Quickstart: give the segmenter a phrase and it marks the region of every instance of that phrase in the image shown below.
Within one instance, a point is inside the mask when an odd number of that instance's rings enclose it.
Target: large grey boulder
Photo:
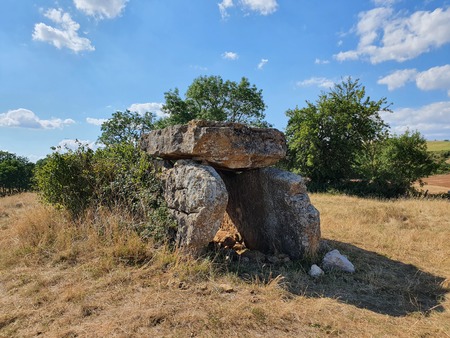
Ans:
[[[205,162],[216,168],[239,170],[243,169],[267,167],[276,163],[285,157],[286,151],[286,143],[284,134],[276,129],[248,127],[242,124],[194,120],[185,125],[177,125],[158,130],[154,130],[143,136],[141,143],[141,148],[151,155],[167,159],[193,159]]]
[[[176,220],[178,224],[178,228],[176,240],[178,247],[184,251],[188,251],[194,255],[200,254],[212,240],[220,227],[226,208],[228,200],[228,194],[224,183],[214,168],[196,163],[189,160],[181,160],[176,162],[173,168],[165,172],[165,187],[164,196],[169,209]]]
[[[301,176],[275,168],[265,168],[247,171],[240,173],[220,172],[228,191],[229,197],[227,212],[237,229],[244,239],[246,246],[250,249],[258,250],[268,254],[287,254],[292,259],[298,259],[309,254],[315,254],[318,249],[320,237],[320,222],[318,210],[310,203],[305,184]]]

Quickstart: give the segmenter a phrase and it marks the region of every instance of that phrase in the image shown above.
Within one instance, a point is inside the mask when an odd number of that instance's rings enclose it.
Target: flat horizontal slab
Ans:
[[[284,134],[276,129],[270,128],[257,128],[235,123],[193,120],[186,125],[177,125],[153,131],[143,136],[141,143],[141,148],[152,156],[160,157],[166,159],[192,159],[206,162],[215,168],[236,170],[268,167],[276,163],[286,156],[286,142]]]

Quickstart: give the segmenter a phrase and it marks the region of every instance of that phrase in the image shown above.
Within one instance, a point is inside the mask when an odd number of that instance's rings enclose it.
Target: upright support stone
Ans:
[[[227,208],[227,212],[242,236],[248,248],[258,250],[264,253],[273,254],[281,253],[289,255],[293,259],[299,259],[305,254],[315,254],[318,248],[320,236],[320,226],[319,213],[310,202],[302,176],[274,168],[264,168],[237,173],[225,172],[220,172],[229,193],[229,200]]]
[[[213,239],[219,228],[225,212],[228,200],[228,194],[224,183],[214,168],[196,163],[190,160],[180,160],[175,163],[175,166],[166,173],[165,189],[164,196],[170,211],[178,223],[178,228],[176,241],[179,248],[195,255],[200,254],[208,245]]]

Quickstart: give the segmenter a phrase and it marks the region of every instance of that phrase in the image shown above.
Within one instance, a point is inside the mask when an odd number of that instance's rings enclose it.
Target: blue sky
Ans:
[[[407,128],[418,130],[429,140],[450,139],[450,0],[411,1],[407,0],[324,0],[320,1],[298,0],[48,0],[33,1],[1,0],[0,15],[0,149],[12,152],[34,161],[51,152],[50,147],[65,144],[71,145],[75,139],[93,144],[101,132],[99,124],[118,110],[151,111],[159,115],[166,90],[178,88],[183,95],[194,78],[203,75],[219,75],[224,79],[238,81],[245,76],[261,90],[267,107],[266,119],[281,131],[287,124],[285,110],[305,106],[305,101],[315,101],[320,93],[347,76],[360,79],[372,99],[387,97],[395,113],[383,116],[394,132],[401,133]]]

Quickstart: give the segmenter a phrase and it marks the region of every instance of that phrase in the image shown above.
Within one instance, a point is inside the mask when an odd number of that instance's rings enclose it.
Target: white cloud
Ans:
[[[297,82],[297,86],[304,87],[313,86],[317,86],[321,88],[330,89],[328,88],[334,87],[335,83],[333,80],[322,77],[312,77],[312,78],[305,80]]]
[[[128,0],[74,0],[74,3],[77,9],[83,12],[88,15],[93,16],[100,19],[111,19],[119,16],[125,7]]]
[[[381,78],[377,83],[387,85],[389,90],[394,90],[405,85],[405,83],[415,81],[418,88],[425,91],[434,90],[446,90],[450,97],[450,66],[448,63],[447,65],[434,67],[422,72],[419,72],[415,69],[410,69],[398,70],[385,77]]]
[[[382,78],[377,81],[378,84],[384,84],[388,86],[388,90],[391,91],[402,87],[408,82],[415,81],[417,74],[418,73],[416,69],[405,69],[403,70],[398,70],[394,72],[389,75]]]
[[[426,71],[422,72],[417,76],[416,81],[417,87],[422,90],[429,90],[444,89],[448,91],[448,95],[450,96],[450,65],[449,64],[443,66],[430,68]]]
[[[90,124],[96,125],[97,126],[101,126],[105,121],[106,123],[107,119],[103,119],[93,118],[88,117],[87,119],[86,117],[86,122]]]
[[[83,51],[92,51],[96,49],[91,44],[91,40],[79,36],[78,33],[80,26],[77,22],[73,21],[69,13],[65,13],[60,9],[49,9],[44,15],[58,26],[54,27],[41,23],[35,24],[33,35],[32,34],[33,40],[47,42],[54,45],[56,48],[60,49],[65,47],[72,50],[76,53]]]
[[[441,140],[450,138],[450,101],[445,101],[441,102],[437,102],[417,108],[404,108],[396,109],[393,114],[383,113],[382,117],[386,122],[390,124],[391,128],[394,132],[399,134],[404,132],[408,128],[413,131],[416,130],[420,131],[426,138],[431,140],[434,139]]]
[[[278,4],[276,0],[238,0],[238,4],[242,9],[249,10],[256,12],[262,15],[268,15],[273,13],[278,9]],[[235,6],[234,0],[224,0],[218,4],[219,9],[223,19],[229,16],[227,10],[230,8]]]
[[[157,103],[153,102],[151,103],[136,103],[131,105],[128,109],[129,110],[133,112],[136,112],[142,115],[148,112],[154,113],[156,116],[161,118],[167,116],[167,114],[166,114],[161,110],[163,106],[163,103]]]
[[[318,58],[316,58],[314,63],[317,64],[328,64],[331,62],[328,60],[322,60]]]
[[[16,127],[20,128],[41,129],[51,129],[62,128],[67,125],[73,124],[76,122],[71,119],[67,119],[63,120],[58,118],[51,119],[49,120],[41,119],[33,112],[27,109],[21,108],[15,110],[11,110],[6,113],[0,113],[0,127]]]
[[[274,13],[277,9],[278,5],[276,0],[241,0],[242,5],[247,8],[253,11],[259,12],[262,15],[268,15]]]
[[[257,68],[260,70],[264,69],[262,68],[270,61],[267,59],[261,59],[261,60],[258,65]]]
[[[359,14],[359,20],[355,30],[360,39],[356,49],[338,53],[334,56],[338,61],[350,60],[354,60],[367,57],[372,64],[393,60],[401,62],[414,58],[433,49],[441,46],[450,42],[450,7],[445,9],[439,7],[433,11],[417,11],[406,17],[402,12],[394,12],[391,7],[379,7]]]
[[[224,52],[222,55],[222,57],[225,59],[232,60],[236,60],[240,57],[239,56],[237,53],[233,52]]]

